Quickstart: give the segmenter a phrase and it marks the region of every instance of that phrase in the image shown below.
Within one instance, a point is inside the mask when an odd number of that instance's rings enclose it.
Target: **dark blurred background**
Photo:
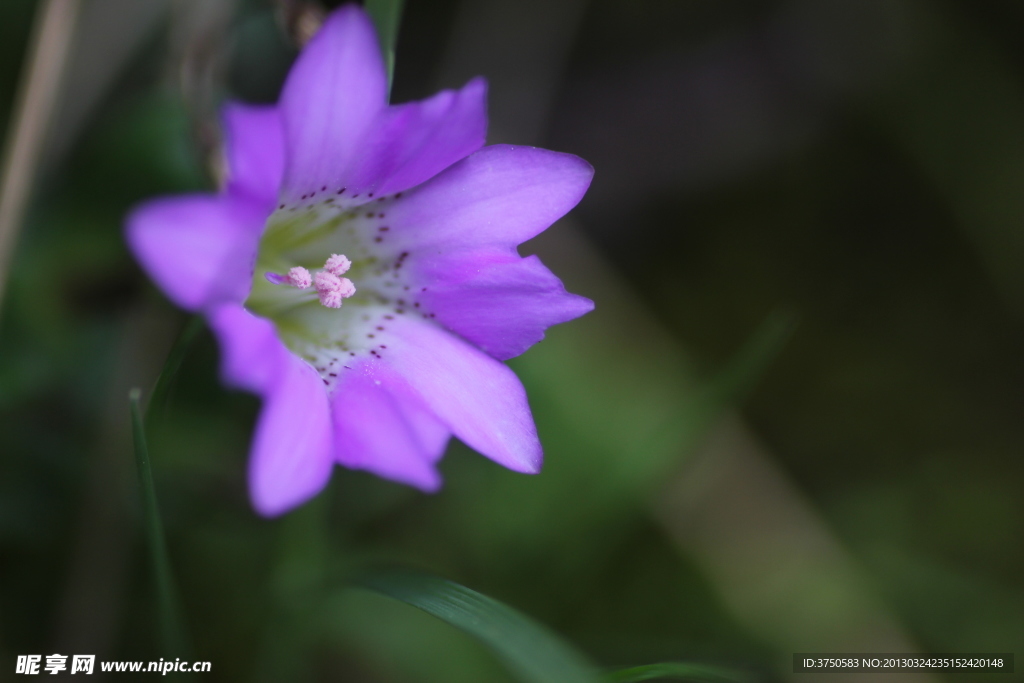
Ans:
[[[243,473],[257,399],[219,387],[216,344],[205,330],[188,352],[151,445],[157,488],[196,658],[212,661],[215,681],[475,682],[512,680],[491,655],[467,636],[415,610],[345,586],[346,569],[376,559],[422,566],[505,601],[552,627],[608,667],[680,659],[742,667],[768,680],[790,680],[792,652],[1012,652],[1024,639],[1024,163],[1024,4],[1005,0],[408,0],[399,40],[393,101],[418,99],[482,73],[491,81],[491,141],[533,144],[578,154],[596,166],[594,186],[576,211],[523,250],[539,253],[572,289],[597,301],[595,314],[559,328],[512,365],[527,385],[548,459],[538,478],[512,474],[454,443],[442,466],[447,486],[433,496],[340,468],[320,498],[279,520],[258,519],[248,506]],[[307,4],[264,0],[84,0],[73,22],[67,64],[36,160],[28,206],[7,272],[0,330],[0,656],[6,669],[20,653],[96,654],[101,659],[157,659],[155,606],[141,526],[126,400],[129,387],[150,389],[186,316],[164,300],[131,260],[122,240],[122,217],[134,203],[154,195],[214,187],[219,173],[216,108],[227,98],[272,102],[297,51],[293,40],[317,15]],[[0,7],[0,124],[10,130],[39,2],[5,0]]]

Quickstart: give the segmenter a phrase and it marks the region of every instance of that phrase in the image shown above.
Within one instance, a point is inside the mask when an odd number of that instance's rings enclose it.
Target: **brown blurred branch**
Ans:
[[[277,16],[279,21],[289,38],[299,47],[303,47],[318,30],[326,17],[326,10],[322,4],[316,0],[277,0]]]
[[[12,253],[31,193],[43,143],[56,102],[65,67],[79,7],[79,0],[45,0],[39,5],[30,45],[30,51],[23,70],[12,123],[8,130],[0,189],[0,302],[2,302]]]

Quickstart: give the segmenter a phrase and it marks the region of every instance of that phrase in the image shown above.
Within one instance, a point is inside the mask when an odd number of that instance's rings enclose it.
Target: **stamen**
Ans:
[[[281,285],[286,284],[301,289],[306,289],[310,287],[312,283],[312,278],[308,270],[302,267],[292,267],[286,276],[277,273],[269,272],[265,274],[266,279],[273,284]]]
[[[340,278],[341,286],[340,291],[342,298],[348,298],[352,296],[357,292],[354,284],[349,278]]]
[[[332,254],[327,260],[324,267],[326,271],[336,276],[340,277],[350,269],[351,265],[351,261],[344,255]]]
[[[356,288],[352,280],[340,276],[351,268],[351,261],[344,255],[332,254],[325,264],[325,270],[319,271],[313,276],[306,268],[298,266],[291,268],[286,276],[268,271],[265,275],[266,279],[274,284],[285,284],[301,289],[307,289],[312,286],[316,289],[321,304],[329,308],[340,308],[344,299],[353,296],[356,292]]]
[[[355,294],[356,289],[353,283],[347,278],[341,278],[329,271],[318,271],[314,277],[314,285],[318,293],[320,302],[324,306],[330,308],[341,308],[342,300]]]
[[[289,270],[288,278],[289,284],[299,289],[306,289],[310,287],[312,283],[312,279],[308,270],[302,267],[296,266]]]

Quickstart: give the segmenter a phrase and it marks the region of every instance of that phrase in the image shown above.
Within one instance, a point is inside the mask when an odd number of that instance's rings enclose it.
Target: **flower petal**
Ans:
[[[435,491],[440,487],[441,479],[434,466],[443,454],[451,433],[429,413],[395,373],[378,361],[364,361],[347,368],[331,399],[335,434],[335,452],[338,462],[350,468],[368,470],[380,476],[414,486],[427,491]]]
[[[221,350],[221,374],[223,382],[229,386],[247,390],[263,395],[272,387],[278,371],[290,353],[280,340],[273,324],[268,320],[254,315],[239,304],[225,304],[207,312],[207,320],[219,341]]]
[[[386,104],[387,80],[375,30],[368,16],[357,5],[347,5],[332,13],[301,54],[290,72],[282,92],[281,103],[287,153],[284,185],[286,199],[293,201],[304,195],[319,192],[324,187],[336,192],[346,169],[351,166],[370,127]]]
[[[285,153],[283,123],[277,106],[253,106],[230,102],[223,110],[227,162],[229,170],[229,191],[244,194],[267,207],[267,214],[277,201],[283,175]]]
[[[497,145],[486,147],[455,164],[394,202],[386,210],[395,249],[421,253],[443,249],[462,249],[486,244],[514,246],[540,233],[578,204],[589,185],[594,171],[587,162],[573,155],[529,147]]]
[[[156,199],[137,207],[127,218],[127,241],[137,260],[168,297],[183,309],[196,310],[224,301],[242,302],[249,292],[258,241],[266,216],[258,204],[245,198],[228,195],[184,195],[179,197]]]
[[[475,78],[458,91],[445,90],[428,99],[387,108],[378,119],[361,150],[355,165],[346,175],[342,184],[356,193],[372,192],[380,196],[406,190],[427,180],[449,166],[481,148],[485,142],[487,126],[486,99],[487,84],[483,78]]]
[[[327,484],[333,466],[331,417],[327,396],[320,377],[306,362],[288,353],[272,386],[268,389],[255,434],[250,461],[249,480],[252,502],[257,511],[266,516],[278,515],[312,498]]]
[[[386,352],[381,353],[383,361],[403,379],[413,395],[462,441],[485,456],[512,470],[530,473],[538,473],[542,460],[542,452],[524,389],[518,378],[507,366],[434,324],[404,315],[390,323],[386,335]]]
[[[567,292],[559,279],[534,256],[522,258],[510,250],[478,249],[457,252],[420,260],[417,266],[416,280],[427,286],[418,298],[425,308],[435,314],[438,321],[499,360],[505,360],[519,355],[544,337],[544,332],[549,326],[574,319],[592,310],[594,306],[590,300]]]

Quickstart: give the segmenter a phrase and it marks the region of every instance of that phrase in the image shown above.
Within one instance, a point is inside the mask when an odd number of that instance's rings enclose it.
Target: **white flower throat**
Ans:
[[[259,247],[250,294],[244,307],[274,323],[283,342],[294,353],[314,366],[330,390],[345,362],[359,356],[380,358],[387,353],[387,332],[390,325],[406,315],[430,320],[435,317],[418,300],[427,288],[415,285],[408,276],[407,260],[410,253],[394,245],[386,210],[402,193],[356,204],[324,191],[305,196],[294,205],[283,204],[269,217]]]

